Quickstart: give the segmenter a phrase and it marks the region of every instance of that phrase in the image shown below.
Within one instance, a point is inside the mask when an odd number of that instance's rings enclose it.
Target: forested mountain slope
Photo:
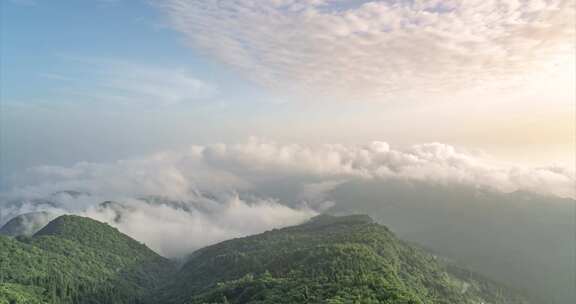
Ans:
[[[448,304],[467,303],[486,303],[499,304],[528,303],[519,296],[499,285],[458,267],[446,264],[443,260],[400,241],[384,226],[375,223],[367,216],[334,217],[323,215],[301,225],[267,232],[258,235],[226,241],[200,250],[194,253],[168,286],[164,288],[151,299],[151,303],[396,303]]]
[[[20,236],[15,238],[0,236],[0,304],[73,303],[160,303],[189,304],[212,303],[315,303],[464,304],[523,304],[528,302],[506,288],[397,239],[386,227],[375,223],[369,217],[360,215],[341,217],[321,215],[301,225],[269,231],[258,235],[226,241],[197,251],[191,255],[178,272],[173,262],[161,257],[143,245],[108,225],[94,220],[77,216],[62,216],[55,219],[31,237]]]
[[[169,277],[175,270],[173,263],[155,253],[143,245],[107,225],[94,220],[77,216],[61,216],[51,222],[31,237],[10,238],[0,235],[0,303],[141,303],[150,291],[167,281]]]

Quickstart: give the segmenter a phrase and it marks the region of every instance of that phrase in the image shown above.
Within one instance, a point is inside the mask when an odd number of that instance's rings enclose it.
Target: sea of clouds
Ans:
[[[482,154],[470,153],[452,146],[438,143],[422,144],[404,148],[394,148],[384,142],[374,142],[364,145],[314,145],[282,144],[251,137],[247,142],[236,144],[195,145],[180,151],[166,151],[145,157],[106,163],[79,163],[70,167],[43,166],[32,168],[15,178],[16,187],[2,193],[0,224],[17,215],[28,212],[45,211],[55,214],[75,213],[109,223],[164,255],[172,257],[182,256],[204,246],[227,239],[256,233],[271,229],[300,223],[315,215],[328,210],[336,203],[354,204],[354,202],[335,202],[329,194],[343,184],[352,181],[409,181],[450,187],[459,186],[505,193],[519,191],[549,196],[575,198],[575,173],[563,167],[542,167],[530,168],[496,161]]]

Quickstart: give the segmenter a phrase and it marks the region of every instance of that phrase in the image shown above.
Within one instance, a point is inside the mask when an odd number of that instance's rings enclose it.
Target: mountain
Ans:
[[[487,303],[496,304],[529,303],[520,296],[500,285],[408,244],[400,240],[384,226],[374,223],[370,217],[360,215],[341,217],[323,215],[301,225],[269,231],[261,234],[227,241],[201,249],[191,255],[188,260],[170,282],[153,295],[149,303],[197,304],[202,303],[366,303],[446,304]]]
[[[25,213],[17,216],[11,219],[5,224],[0,228],[0,235],[13,236],[31,236],[43,227],[58,215],[51,213],[42,211],[40,212],[35,212]]]
[[[368,214],[379,222],[384,223],[402,239],[422,245],[441,255],[455,259],[474,271],[499,281],[507,282],[514,288],[526,291],[533,302],[551,304],[576,304],[576,243],[574,237],[576,229],[576,200],[520,191],[507,193],[477,187],[434,184],[424,182],[367,180],[363,181],[352,181],[342,184],[327,195],[325,199],[336,202],[333,208],[327,211],[334,214],[357,213]]]
[[[523,297],[501,285],[400,240],[386,227],[376,223],[367,215],[338,216],[322,215],[300,225],[270,231],[257,235],[230,240],[201,249],[191,254],[178,271],[174,263],[158,255],[144,245],[121,233],[111,226],[88,218],[67,215],[56,218],[32,236],[0,237],[0,304],[72,303],[157,304],[244,303],[314,303],[463,304],[527,304]]]
[[[173,263],[155,253],[144,245],[121,233],[109,225],[84,217],[65,215],[55,219],[31,237],[23,237],[11,238],[0,235],[0,303],[141,303],[148,293],[168,280],[176,270]]]

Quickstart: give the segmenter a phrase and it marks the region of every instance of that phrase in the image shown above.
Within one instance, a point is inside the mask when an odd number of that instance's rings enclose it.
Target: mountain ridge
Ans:
[[[456,275],[434,257],[397,239],[387,227],[376,223],[367,215],[355,215],[344,217],[322,215],[300,225],[272,230],[256,235],[225,241],[199,250],[193,253],[168,286],[153,300],[159,303],[191,304],[206,303],[435,303],[527,303],[521,296],[505,291],[503,287],[470,272],[462,271]]]
[[[451,304],[455,303],[470,304],[490,303],[495,304],[526,304],[530,302],[501,285],[441,259],[399,239],[385,226],[377,223],[367,215],[334,216],[322,214],[298,225],[267,231],[260,234],[228,240],[202,248],[190,254],[179,270],[174,263],[164,258],[110,225],[91,219],[74,215],[64,215],[53,220],[32,236],[0,237],[0,303],[100,303],[162,304],[246,303],[273,304],[292,303],[324,303]]]

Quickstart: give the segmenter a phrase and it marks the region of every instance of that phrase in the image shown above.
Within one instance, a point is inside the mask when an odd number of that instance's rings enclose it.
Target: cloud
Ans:
[[[562,167],[529,168],[495,161],[485,156],[473,154],[449,145],[437,143],[423,144],[398,149],[384,142],[374,142],[364,145],[310,145],[282,144],[253,138],[243,144],[193,145],[186,150],[160,152],[150,156],[105,163],[82,162],[70,167],[42,166],[30,169],[21,176],[17,186],[1,195],[0,224],[19,214],[35,211],[45,211],[55,214],[72,213],[84,215],[109,223],[167,256],[181,256],[203,246],[223,240],[299,223],[342,202],[330,194],[350,182],[385,182],[389,181],[412,182],[419,185],[445,186],[450,189],[479,189],[496,193],[520,191],[539,193],[547,196],[576,197],[574,188],[575,178],[574,172]],[[346,202],[352,211],[354,203]]]
[[[63,190],[72,190],[111,195],[162,195],[176,199],[185,198],[193,191],[199,190],[213,192],[236,191],[251,191],[263,184],[290,179],[303,182],[301,197],[307,197],[320,189],[331,189],[347,179],[392,179],[415,180],[439,184],[457,184],[488,188],[498,191],[511,192],[520,190],[574,198],[575,173],[568,168],[555,166],[543,167],[527,167],[494,160],[484,154],[474,154],[450,145],[438,143],[419,144],[403,148],[394,148],[384,142],[377,141],[364,145],[347,145],[337,144],[315,145],[282,144],[251,137],[247,142],[236,144],[216,144],[201,146],[195,145],[183,150],[161,152],[145,157],[106,163],[94,163],[82,162],[70,167],[44,166],[32,168],[18,178],[25,186],[14,188],[15,193],[35,193],[40,196]]]
[[[506,87],[518,81],[525,84],[532,74],[551,76],[557,74],[556,68],[574,53],[574,1],[543,0],[400,1],[287,0],[261,1],[244,0],[210,1],[168,0],[155,2],[166,15],[172,28],[182,33],[190,45],[239,70],[260,84],[283,92],[350,100],[388,100],[401,97],[416,99],[478,89]]]
[[[272,200],[263,199],[251,201],[246,201],[232,195],[220,199],[198,196],[180,202],[175,206],[173,201],[168,200],[151,203],[140,200],[130,199],[122,200],[116,208],[95,206],[79,214],[112,224],[125,233],[143,242],[164,256],[173,257],[182,257],[204,246],[229,239],[258,233],[275,228],[298,224],[317,214],[314,210],[303,207],[298,209],[289,207]]]
[[[530,168],[495,161],[487,157],[475,155],[446,144],[434,143],[414,145],[405,149],[393,149],[386,142],[373,142],[367,145],[324,145],[315,147],[299,145],[285,145],[253,139],[248,143],[236,145],[215,145],[202,148],[202,155],[208,163],[220,169],[226,168],[239,176],[251,176],[253,181],[280,175],[312,176],[323,179],[362,178],[399,179],[425,181],[433,183],[470,185],[508,192],[522,190],[568,197],[574,197],[574,173],[566,168],[556,167],[546,167]]]
[[[233,193],[219,193],[218,196],[193,192],[178,200],[160,196],[138,196],[104,195],[84,193],[80,195],[69,195],[64,193],[48,195],[42,198],[13,200],[12,202],[3,202],[0,212],[0,226],[10,219],[21,214],[29,214],[24,219],[34,219],[34,221],[22,221],[22,232],[30,234],[36,231],[52,219],[61,214],[75,214],[88,217],[111,224],[124,233],[144,243],[157,252],[168,257],[183,257],[197,249],[224,240],[258,233],[268,230],[301,223],[318,213],[304,205],[297,207],[289,207],[275,200],[258,198],[242,199]],[[41,216],[37,216],[39,211],[43,212]]]

